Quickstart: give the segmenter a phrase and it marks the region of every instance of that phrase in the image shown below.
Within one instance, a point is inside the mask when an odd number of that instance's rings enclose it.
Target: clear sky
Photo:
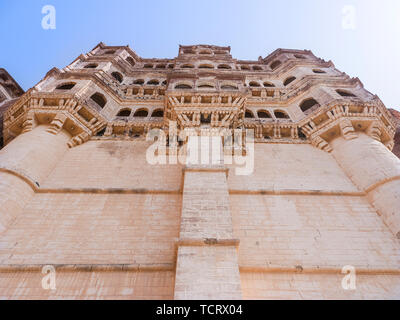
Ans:
[[[260,56],[265,57],[277,48],[308,49],[321,58],[333,61],[338,69],[354,77],[359,77],[366,89],[379,96],[387,106],[400,110],[400,97],[398,85],[400,70],[400,0],[240,0],[164,0],[156,1],[110,0],[0,0],[0,67],[6,68],[25,90],[39,82],[52,67],[63,68],[81,54],[89,51],[101,41],[109,45],[129,45],[141,56],[147,58],[171,58],[177,56],[179,44],[204,44],[229,45],[234,58],[256,60]],[[46,5],[53,5],[56,10],[56,29],[46,30],[42,28],[42,8]]]

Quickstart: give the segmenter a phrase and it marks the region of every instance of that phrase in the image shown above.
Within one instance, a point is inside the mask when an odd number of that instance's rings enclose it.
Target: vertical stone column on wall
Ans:
[[[400,239],[400,161],[385,145],[380,142],[379,128],[373,122],[370,128],[366,133],[358,132],[356,136],[348,123],[347,123],[340,127],[346,128],[343,137],[336,138],[330,143],[333,148],[332,154],[339,164],[350,178],[359,188],[367,193],[367,197],[370,202],[376,209],[392,232]]]
[[[175,288],[175,299],[242,299],[237,251],[239,241],[233,238],[232,219],[229,206],[229,196],[227,182],[227,170],[221,161],[217,161],[212,164],[187,165],[184,171],[184,184],[182,206],[180,238],[178,242]]]
[[[0,233],[4,232],[10,224],[21,211],[33,194],[33,187],[38,187],[49,174],[67,149],[67,142],[71,138],[69,134],[63,130],[55,131],[54,128],[63,120],[55,119],[59,122],[54,123],[50,126],[44,125],[38,126],[32,129],[26,130],[12,141],[0,151]]]

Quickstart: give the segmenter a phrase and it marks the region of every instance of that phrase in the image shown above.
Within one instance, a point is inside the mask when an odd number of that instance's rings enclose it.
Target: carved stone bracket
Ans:
[[[357,138],[357,133],[356,135],[355,130],[350,120],[345,118],[344,118],[339,124],[343,137],[347,140],[351,140]]]
[[[333,150],[329,143],[325,140],[318,136],[315,136],[311,138],[311,144],[316,147],[322,150],[330,153]]]
[[[86,132],[82,132],[82,133],[72,138],[67,144],[69,148],[71,148],[82,144],[90,139],[90,135]]]
[[[367,134],[377,141],[381,142],[381,133],[382,133],[381,129],[381,125],[376,121],[375,121],[373,122],[372,122],[367,131]]]
[[[66,115],[62,113],[58,113],[55,117],[51,123],[50,127],[47,129],[47,133],[48,132],[55,135],[56,134],[62,130],[64,124],[67,119],[67,117]]]
[[[36,124],[34,112],[31,110],[26,113],[25,118],[22,125],[22,133],[25,133],[30,131],[34,128]]]

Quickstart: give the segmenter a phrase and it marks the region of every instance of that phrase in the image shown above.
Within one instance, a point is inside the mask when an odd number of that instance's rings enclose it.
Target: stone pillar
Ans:
[[[367,193],[367,197],[370,202],[376,209],[392,232],[400,239],[400,160],[384,145],[379,141],[379,137],[375,135],[370,136],[362,132],[358,132],[356,136],[345,136],[334,139],[330,144],[333,148],[332,154],[343,169],[350,178],[359,188]]]
[[[184,183],[180,237],[178,244],[175,289],[175,299],[242,299],[238,261],[238,247],[239,241],[233,238],[232,219],[229,206],[229,196],[227,182],[227,170],[223,164],[211,164],[205,165],[188,165],[184,170]]]
[[[63,130],[57,133],[52,133],[49,126],[40,125],[36,127],[32,130],[21,134],[0,151],[0,233],[6,230],[34,193],[33,188],[40,187],[40,185],[53,169],[59,160],[68,148],[67,143],[71,136]]]

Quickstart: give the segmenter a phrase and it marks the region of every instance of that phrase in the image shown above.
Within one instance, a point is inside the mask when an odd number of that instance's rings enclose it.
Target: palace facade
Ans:
[[[83,54],[64,69],[54,68],[35,86],[25,93],[9,76],[0,79],[10,87],[0,86],[0,102],[3,107],[3,147],[0,151],[0,298],[13,299],[400,299],[400,160],[392,152],[398,122],[377,96],[368,92],[358,78],[352,78],[335,68],[333,62],[320,59],[310,51],[278,49],[264,58],[252,61],[233,59],[229,47],[206,45],[180,46],[178,57],[171,59],[144,59],[127,46],[109,46],[101,43],[88,53]],[[200,147],[199,154],[215,151],[213,161],[188,162],[190,146]]]

